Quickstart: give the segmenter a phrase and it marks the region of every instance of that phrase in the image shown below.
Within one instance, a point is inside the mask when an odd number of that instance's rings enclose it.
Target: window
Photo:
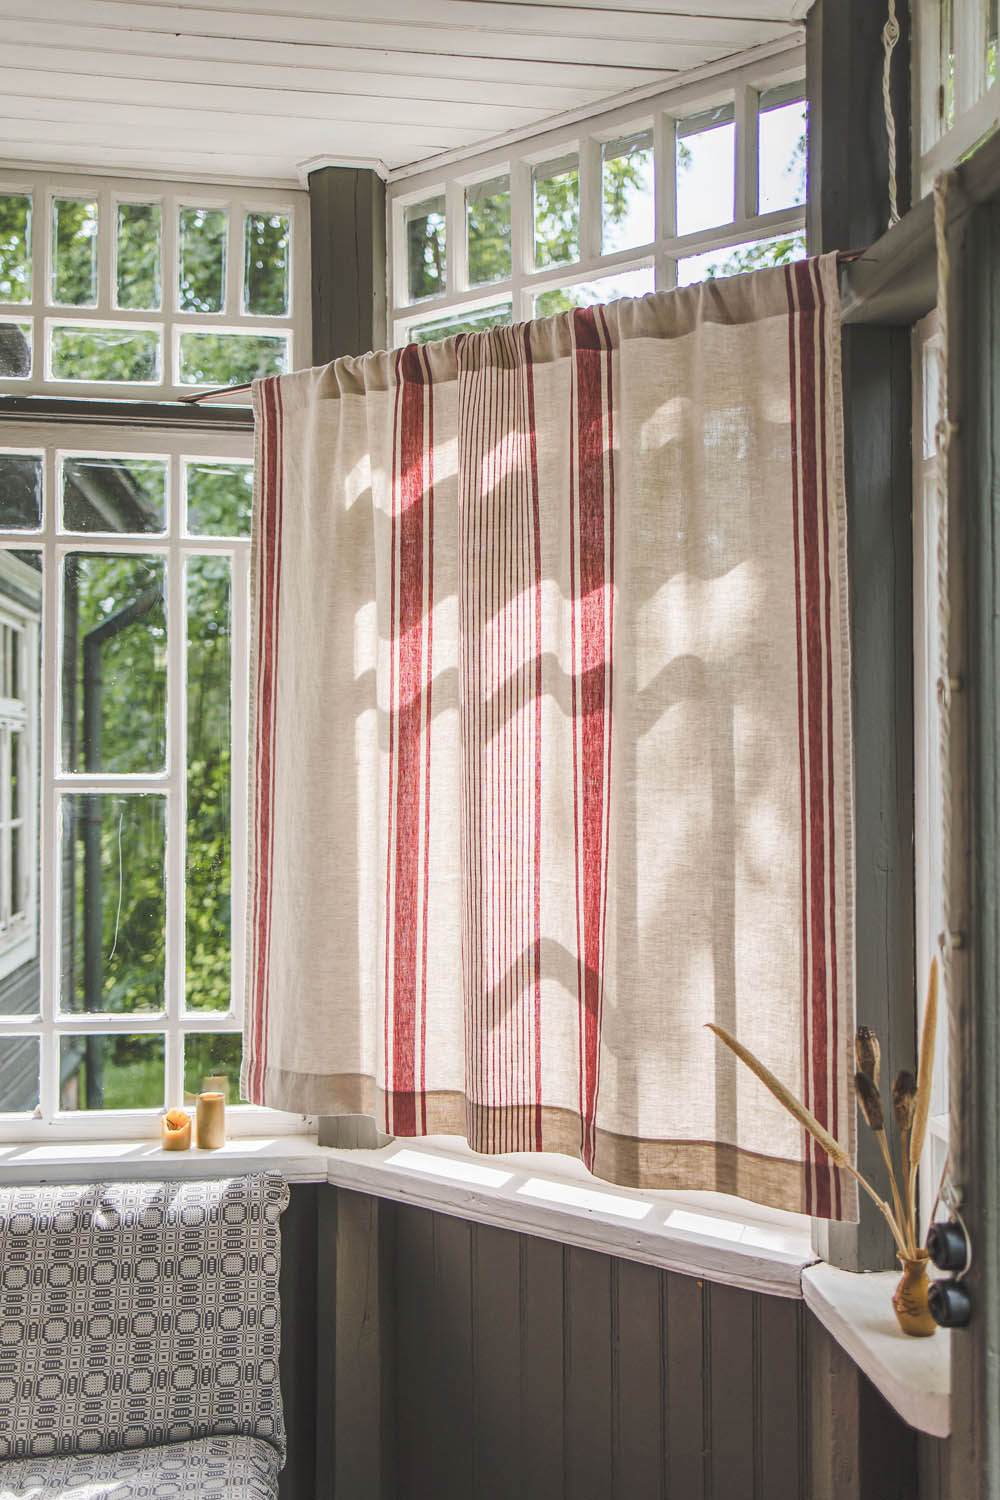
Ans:
[[[942,797],[936,684],[940,675],[937,603],[938,596],[937,559],[938,471],[936,433],[939,411],[939,365],[941,346],[935,311],[915,326],[912,334],[914,406],[913,449],[914,662],[915,796],[914,854],[916,883],[915,922],[918,1004],[917,1035],[921,1026],[926,978],[944,924],[939,902],[943,886]],[[938,1023],[927,1144],[920,1174],[920,1223],[927,1225],[948,1152],[949,1130],[948,1050],[949,1042],[947,1019],[943,1014]]]
[[[787,54],[766,63],[719,71],[713,78],[658,94],[630,107],[596,113],[574,128],[526,135],[516,146],[480,151],[449,163],[447,175],[426,167],[393,173],[390,189],[390,295],[394,343],[421,342],[739,272],[804,257],[806,124],[801,55]]]
[[[249,435],[41,424],[9,429],[19,439],[0,458],[0,1135],[24,1139],[75,1134],[142,1136],[161,1109],[212,1086],[237,1103],[241,1051],[245,817],[245,754],[247,731],[246,655],[252,466]],[[229,1115],[234,1134],[260,1127],[261,1111],[245,1108]]]
[[[288,192],[271,196],[241,188],[31,175],[12,172],[0,176],[0,391],[11,393],[93,394],[163,399],[191,387],[228,385],[291,369],[299,351],[309,349],[307,218],[304,193]]]
[[[998,0],[919,0],[914,7],[913,134],[915,145],[914,178],[923,194],[929,191],[936,174],[960,161],[997,128],[1000,93],[998,89]]]

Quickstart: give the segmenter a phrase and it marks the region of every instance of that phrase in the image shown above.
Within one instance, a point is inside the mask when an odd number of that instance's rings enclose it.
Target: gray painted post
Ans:
[[[883,1076],[891,1080],[900,1067],[912,1067],[915,1046],[912,696],[911,425],[909,334],[903,328],[847,328],[843,340],[845,443],[852,620],[853,698],[855,740],[857,1020],[876,1029],[883,1048]],[[864,246],[881,236],[888,224],[887,149],[882,100],[882,11],[867,0],[817,0],[807,21],[807,88],[810,106],[808,235],[811,253]],[[869,1270],[895,1265],[894,1246],[883,1220],[865,1197],[858,1226],[816,1223],[816,1252],[844,1269]],[[908,207],[908,37],[905,29],[893,61],[897,133],[902,144],[897,165],[900,209]],[[879,1183],[884,1168],[874,1137],[861,1122],[858,1157],[860,1169]]]
[[[322,365],[344,355],[360,355],[386,346],[386,198],[384,182],[371,170],[327,166],[309,174],[312,287],[313,364]]]

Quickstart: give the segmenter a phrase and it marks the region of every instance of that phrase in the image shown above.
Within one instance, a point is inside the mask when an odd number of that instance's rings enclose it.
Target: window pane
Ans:
[[[186,1003],[190,1009],[226,1012],[230,1007],[231,791],[231,681],[230,560],[224,557],[193,558],[187,569],[187,769],[186,922]]]
[[[63,501],[63,523],[67,530],[83,532],[107,532],[135,534],[164,532],[167,465],[165,460],[86,455],[64,458],[62,466]]]
[[[242,1056],[242,1037],[240,1033],[192,1033],[185,1036],[184,1047],[184,1091],[186,1104],[193,1104],[198,1094],[204,1092],[222,1092],[227,1106],[249,1102],[241,1098],[239,1085]]]
[[[441,196],[407,207],[404,212],[404,220],[407,257],[407,283],[409,300],[414,301],[444,293],[446,285],[446,230],[445,197]]]
[[[988,89],[998,78],[998,5],[997,0],[987,0],[986,51],[986,59],[985,82]]]
[[[179,213],[179,306],[182,311],[215,312],[223,310],[225,303],[225,277],[228,218],[226,211],[198,208],[182,208]]]
[[[649,267],[613,276],[548,291],[537,295],[534,302],[534,314],[537,319],[581,307],[586,307],[627,297],[638,297],[653,291],[655,287],[655,274],[653,268]]]
[[[160,334],[155,331],[91,325],[56,325],[52,331],[51,368],[54,379],[156,384],[160,378]]]
[[[786,264],[806,257],[805,232],[799,231],[792,234],[737,245],[678,260],[677,265],[677,285],[684,286],[709,279],[734,275],[760,268]]]
[[[735,162],[735,130],[729,106],[677,124],[676,152],[677,234],[684,235],[732,221],[734,210]]]
[[[253,487],[253,465],[248,463],[192,460],[185,463],[185,481],[187,508],[187,531],[190,536],[250,536]]]
[[[30,376],[32,360],[32,324],[0,320],[0,378],[26,378]]]
[[[0,555],[0,694],[7,701],[0,729],[0,975],[0,1015],[37,1015],[40,1008],[38,949],[38,795],[40,748],[40,657],[39,642],[42,599],[41,553],[35,551],[3,549]]]
[[[954,0],[940,0],[939,15],[939,114],[942,133],[953,128],[956,118],[955,77],[955,43]]]
[[[655,237],[654,210],[654,165],[652,130],[613,142],[605,143],[602,149],[603,252],[608,253],[650,243]]]
[[[220,387],[250,382],[255,378],[284,373],[288,367],[288,340],[286,335],[272,335],[183,331],[180,335],[180,360],[179,381],[183,384],[201,384]]]
[[[166,643],[165,566],[162,558],[77,552],[67,555],[64,572],[63,755],[64,769],[74,772],[156,773],[164,768],[166,729]]]
[[[289,246],[290,226],[287,214],[247,214],[245,221],[244,240],[245,247],[243,308],[245,313],[262,316],[287,316],[289,299]]]
[[[804,203],[806,198],[806,101],[798,101],[783,106],[767,110],[759,115],[759,213],[766,213]]]
[[[532,171],[533,193],[534,263],[537,268],[573,262],[579,258],[579,181],[578,160],[575,154],[558,160],[536,165]]]
[[[462,333],[475,333],[495,326],[508,325],[512,322],[512,302],[505,302],[467,314],[444,317],[411,327],[407,334],[408,342],[421,344],[458,335]]]
[[[164,1036],[157,1034],[145,1035],[63,1036],[60,1040],[60,1108],[65,1111],[112,1109],[162,1109],[164,1104]]]
[[[470,285],[480,285],[507,279],[511,276],[511,217],[509,176],[505,175],[467,187],[466,198],[468,271]]]
[[[0,302],[21,303],[31,301],[31,257],[32,197],[25,194],[0,194]]]
[[[161,209],[157,203],[118,203],[117,220],[116,290],[116,305],[123,309],[155,310],[160,308],[162,299],[161,270]]]
[[[58,304],[77,306],[96,306],[97,299],[98,206],[96,202],[57,198],[53,202],[51,301]]]
[[[0,453],[0,529],[39,529],[42,519],[43,465],[40,456],[6,453]]]
[[[71,891],[72,911],[63,913],[61,1009],[66,1012],[158,1012],[164,1006],[165,877],[165,797],[157,794],[87,794],[67,795],[62,802],[62,846],[64,902]]]
[[[40,1044],[37,1037],[0,1037],[0,1113],[30,1113],[39,1105],[39,1070]]]

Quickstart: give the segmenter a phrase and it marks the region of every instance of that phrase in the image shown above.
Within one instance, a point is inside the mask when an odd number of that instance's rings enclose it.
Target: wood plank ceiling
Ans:
[[[273,0],[256,8],[238,0],[0,0],[0,162],[85,167],[139,173],[296,181],[310,160],[380,161],[390,169],[530,126],[558,114],[794,34],[811,0],[623,0],[616,6],[592,0],[545,4],[534,0]]]

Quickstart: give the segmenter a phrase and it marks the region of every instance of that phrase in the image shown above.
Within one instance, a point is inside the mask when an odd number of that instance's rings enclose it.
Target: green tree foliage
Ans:
[[[52,298],[54,302],[68,306],[94,306],[97,300],[97,259],[98,207],[96,202],[56,198],[53,203]]]
[[[443,197],[408,209],[405,220],[409,297],[415,301],[438,295],[444,291],[446,283],[446,240],[445,203]]]
[[[32,201],[29,195],[0,195],[0,302],[24,303],[31,300],[31,247]]]
[[[535,265],[537,269],[575,261],[579,255],[579,172],[576,166],[565,166],[560,170],[549,168],[549,175],[541,175],[546,170],[536,168],[533,181]],[[621,158],[622,169],[628,172],[630,165],[627,158]]]
[[[117,285],[117,306],[122,309],[155,310],[161,307],[161,210],[158,204],[134,203],[118,204]]]
[[[179,215],[179,305],[182,311],[210,313],[223,310],[225,304],[225,277],[228,216],[224,211],[198,208],[181,208]]]
[[[474,185],[467,190],[467,235],[469,280],[471,285],[482,285],[509,278],[511,274],[511,215],[509,177],[502,177],[485,183]]]
[[[274,214],[251,214],[246,217],[244,232],[245,239],[244,312],[259,316],[286,316],[288,311],[288,261],[290,241],[290,224],[287,216]]]
[[[180,337],[180,378],[182,383],[222,386],[246,383],[256,377],[283,373],[287,364],[287,338],[283,335],[259,334],[227,334],[184,330]]]

